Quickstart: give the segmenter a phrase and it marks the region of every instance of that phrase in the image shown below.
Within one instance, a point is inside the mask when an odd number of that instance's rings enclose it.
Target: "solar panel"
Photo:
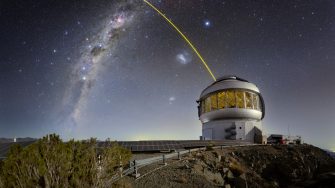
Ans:
[[[152,141],[119,141],[118,144],[133,151],[154,151],[171,150],[186,149],[191,148],[204,147],[209,145],[210,144],[216,146],[225,145],[229,145],[246,144],[247,142],[232,140],[154,140]],[[100,146],[108,147],[107,143],[103,142],[101,142],[97,144]],[[0,154],[1,152],[1,147],[0,149]]]

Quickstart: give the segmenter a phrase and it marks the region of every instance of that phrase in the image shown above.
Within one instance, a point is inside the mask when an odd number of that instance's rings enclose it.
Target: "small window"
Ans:
[[[226,93],[227,107],[230,108],[234,108],[236,107],[235,92],[232,90],[228,90]]]
[[[210,96],[211,106],[211,111],[216,110],[217,110],[218,106],[217,101],[217,94],[215,94],[217,93],[213,94]]]
[[[252,103],[252,93],[247,92],[245,93],[246,107],[248,109],[252,109],[253,108]]]
[[[225,107],[225,99],[224,101],[225,96],[225,92],[223,91],[221,92],[219,92],[218,95],[218,109],[226,108]]]
[[[236,106],[239,108],[244,108],[244,92],[240,91],[236,91],[235,94],[236,92]]]
[[[259,110],[259,98],[257,94],[253,94],[253,109],[258,110]]]
[[[201,102],[201,114],[205,113],[205,101],[203,99]]]
[[[211,102],[210,97],[207,97],[205,100],[205,113],[208,112],[210,112],[211,106]]]

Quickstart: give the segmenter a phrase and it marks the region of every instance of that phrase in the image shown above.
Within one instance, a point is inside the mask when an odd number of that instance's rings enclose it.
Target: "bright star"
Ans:
[[[211,26],[211,22],[209,20],[205,20],[204,22],[204,26],[208,28],[209,27]]]

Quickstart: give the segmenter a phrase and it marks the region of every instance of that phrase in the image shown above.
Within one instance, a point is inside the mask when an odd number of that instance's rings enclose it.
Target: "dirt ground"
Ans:
[[[262,146],[258,146],[236,147],[197,152],[183,156],[182,160],[172,159],[167,161],[167,165],[161,164],[154,164],[144,167],[138,171],[142,175],[137,179],[131,176],[125,177],[118,182],[117,186],[122,187],[335,187],[335,160],[322,150],[316,147],[309,145],[277,145],[273,146],[267,145]]]

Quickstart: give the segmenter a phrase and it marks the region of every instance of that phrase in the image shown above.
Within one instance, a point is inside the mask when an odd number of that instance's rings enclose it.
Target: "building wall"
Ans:
[[[261,131],[261,121],[251,120],[247,121],[231,120],[218,120],[214,121],[211,121],[203,124],[202,133],[203,138],[206,140],[242,140],[252,142],[254,142],[255,134],[262,134]],[[235,135],[233,134],[236,133]]]

